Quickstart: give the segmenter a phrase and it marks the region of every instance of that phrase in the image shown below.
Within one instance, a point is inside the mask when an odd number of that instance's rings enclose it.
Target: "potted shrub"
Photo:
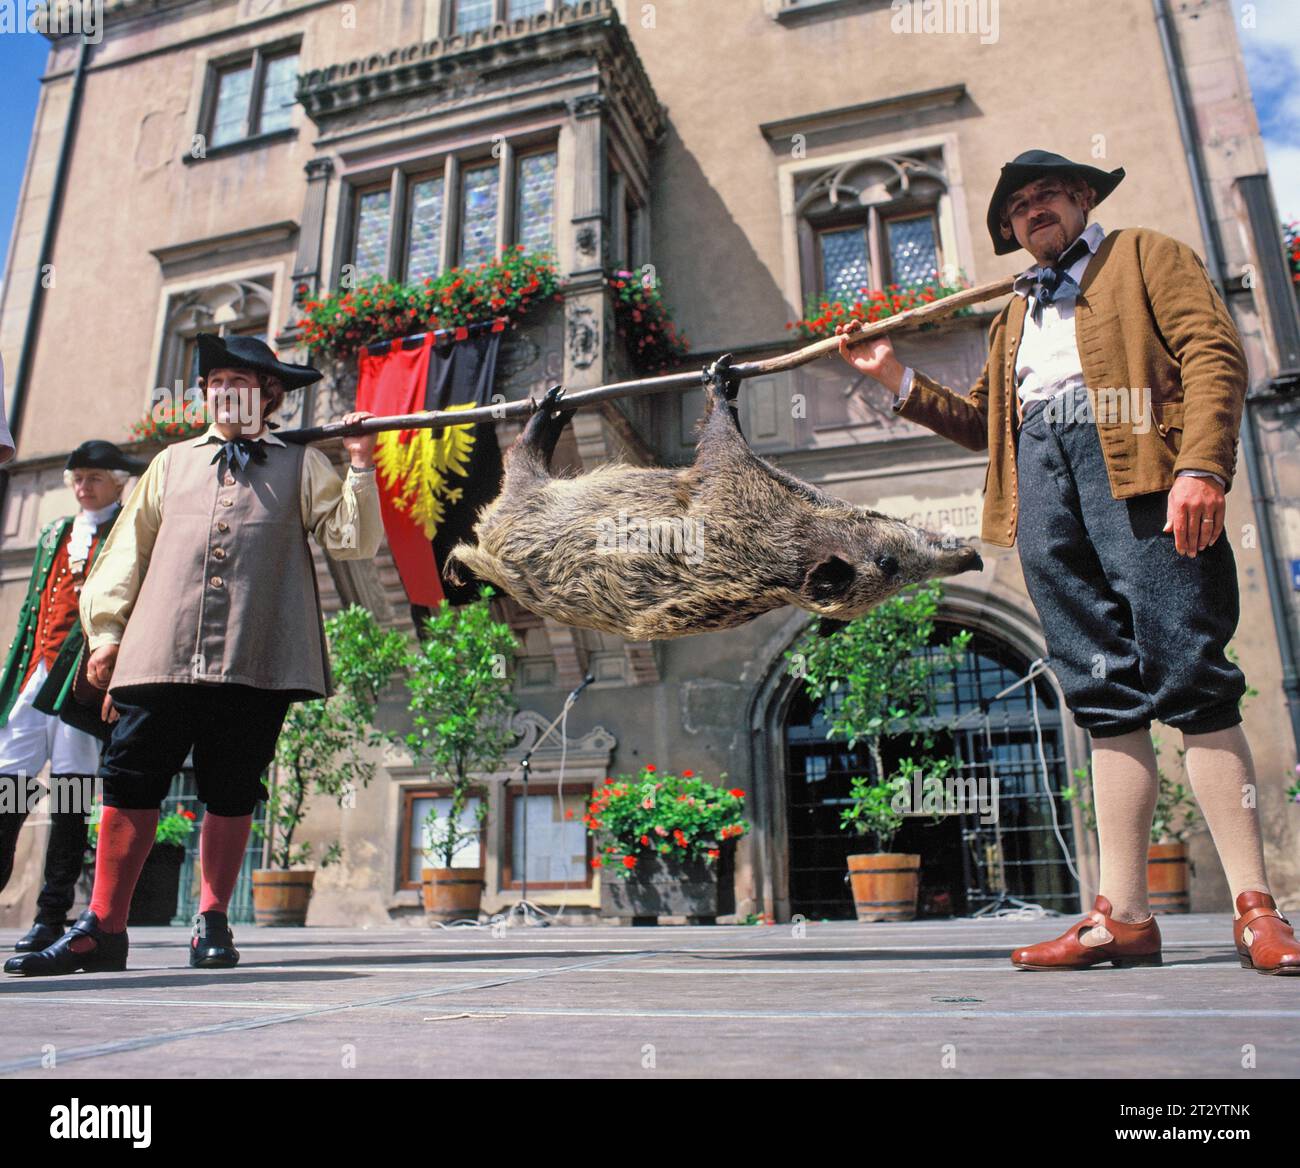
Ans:
[[[631,918],[634,923],[654,922],[659,915],[686,916],[694,923],[715,923],[717,916],[735,912],[732,867],[735,841],[749,830],[743,815],[745,791],[705,782],[688,769],[679,776],[658,773],[655,766],[646,765],[635,779],[625,775],[607,779],[593,794],[583,820],[599,846],[591,865],[604,875],[600,882],[602,915]]]
[[[269,839],[271,867],[253,871],[254,921],[259,925],[304,925],[315,876],[311,844],[295,845],[294,835],[307,813],[313,793],[335,798],[342,806],[355,790],[358,780],[364,788],[372,779],[377,768],[366,754],[388,739],[373,724],[378,697],[402,663],[407,650],[406,639],[401,633],[381,630],[372,613],[356,604],[325,622],[335,691],[330,698],[292,704],[276,746],[277,774],[267,804],[267,824],[253,825],[261,838]],[[341,846],[336,840],[325,847],[319,866],[326,867],[341,859]]]
[[[129,909],[128,926],[169,926],[177,910],[181,869],[186,855],[185,841],[194,829],[195,813],[182,806],[160,818],[156,830],[155,842],[146,860],[133,893]],[[90,824],[88,836],[91,854],[88,858],[93,881],[94,850],[97,845],[100,817],[97,808]]]
[[[1154,914],[1189,913],[1189,875],[1195,875],[1188,854],[1187,837],[1200,826],[1201,818],[1193,793],[1182,783],[1171,780],[1159,763],[1161,751],[1160,738],[1153,736],[1152,741],[1157,764],[1158,790],[1148,849],[1148,885],[1150,906]],[[1061,792],[1065,798],[1079,804],[1085,827],[1090,831],[1097,830],[1090,764],[1072,771],[1077,783]],[[1180,760],[1185,753],[1180,747],[1177,751]]]
[[[920,855],[912,853],[896,853],[889,850],[894,837],[904,822],[906,806],[914,775],[920,773],[930,781],[945,782],[954,767],[954,760],[946,758],[930,759],[924,767],[910,758],[901,761],[896,771],[882,782],[866,776],[853,777],[850,792],[852,804],[841,812],[841,828],[855,832],[874,846],[874,851],[848,855],[848,881],[853,895],[856,918],[861,922],[910,920],[916,917],[920,876]]]
[[[786,656],[789,666],[815,700],[821,701],[829,727],[827,739],[844,739],[850,751],[865,747],[869,773],[852,779],[851,804],[841,815],[841,827],[853,831],[876,849],[848,857],[848,881],[854,889],[855,912],[859,921],[904,920],[915,918],[920,855],[886,851],[904,820],[903,801],[917,767],[941,781],[956,764],[956,760],[931,757],[937,745],[926,721],[936,713],[936,699],[944,685],[935,679],[958,665],[973,635],[964,629],[945,646],[930,646],[942,588],[933,582],[908,593],[898,595],[828,636],[821,636],[819,620]],[[919,760],[904,759],[893,773],[885,764],[883,747],[886,738],[919,752]]]
[[[483,863],[471,868],[456,865],[457,854],[478,835],[488,809],[478,776],[499,770],[506,751],[516,736],[508,727],[515,708],[509,669],[517,643],[508,625],[493,619],[488,603],[493,591],[484,586],[479,601],[453,608],[445,599],[425,621],[417,650],[408,654],[406,681],[414,729],[405,738],[415,757],[429,761],[431,781],[446,788],[451,800],[445,816],[432,809],[424,824],[426,866],[422,872],[424,906],[429,924],[478,919],[483,889]],[[477,796],[477,810],[466,823],[466,810]]]

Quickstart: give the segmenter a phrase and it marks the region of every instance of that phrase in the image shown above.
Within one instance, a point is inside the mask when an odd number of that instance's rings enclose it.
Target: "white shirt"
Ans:
[[[1046,400],[1069,389],[1082,388],[1085,383],[1077,344],[1075,324],[1075,304],[1073,299],[1043,305],[1040,322],[1035,321],[1035,304],[1030,292],[1033,281],[1026,272],[1017,278],[1012,291],[1028,301],[1021,339],[1016,356],[1017,392],[1023,406],[1033,400]],[[1076,284],[1081,285],[1084,274],[1105,234],[1100,225],[1095,223],[1088,226],[1081,235],[1089,251],[1073,263],[1065,272]]]
[[[1037,268],[1036,264],[1018,276],[1013,286],[1013,292],[1029,301],[1015,360],[1017,392],[1023,406],[1034,400],[1046,400],[1070,389],[1083,387],[1085,383],[1078,350],[1075,325],[1075,304],[1073,299],[1044,305],[1039,323],[1034,320],[1034,303],[1030,293],[1034,280],[1029,274]],[[1067,275],[1077,284],[1081,284],[1085,273],[1106,233],[1099,223],[1087,225],[1081,235],[1089,250],[1067,269]],[[907,400],[912,388],[913,370],[909,365],[904,370],[895,405],[896,410]],[[1224,487],[1224,479],[1210,471],[1183,470],[1177,474],[1212,478]]]

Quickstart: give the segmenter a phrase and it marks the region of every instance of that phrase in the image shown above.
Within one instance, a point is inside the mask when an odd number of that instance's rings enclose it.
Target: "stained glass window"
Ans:
[[[287,128],[291,125],[292,108],[296,100],[296,87],[299,57],[294,53],[272,58],[266,62],[262,88],[260,132],[267,133]]]
[[[454,12],[454,32],[464,34],[490,27],[494,19],[495,0],[456,0]]]
[[[499,185],[499,169],[496,163],[465,170],[462,180],[460,261],[464,266],[490,261],[496,255],[496,243]]]
[[[210,145],[216,147],[238,140],[244,136],[253,78],[253,65],[250,61],[247,65],[223,71],[218,75],[217,90]]]
[[[410,217],[408,240],[407,277],[408,281],[418,281],[438,274],[441,263],[440,247],[444,213],[444,178],[437,177],[418,181],[412,184],[409,195]]]
[[[554,217],[556,153],[527,155],[519,159],[516,187],[517,193],[516,219],[518,240],[529,252],[552,252],[554,248]]]
[[[356,232],[355,263],[356,277],[359,282],[376,277],[387,278],[387,258],[391,220],[391,193],[388,189],[365,192],[360,196]]]
[[[824,286],[824,291],[830,296],[851,301],[857,299],[861,289],[869,283],[869,263],[866,233],[862,226],[848,229],[823,231],[819,236]]]
[[[933,217],[928,215],[886,221],[892,282],[902,285],[933,280],[938,266],[938,257]]]

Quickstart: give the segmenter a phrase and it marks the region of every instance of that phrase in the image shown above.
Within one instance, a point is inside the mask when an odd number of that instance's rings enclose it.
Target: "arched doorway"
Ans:
[[[998,697],[1029,671],[1030,661],[1018,650],[987,632],[977,631],[957,666],[934,676],[936,715],[929,721],[940,751],[950,751],[961,760],[961,777],[986,784],[996,778],[996,818],[974,810],[944,816],[936,825],[929,816],[908,817],[892,846],[895,851],[920,853],[922,860],[920,915],[970,915],[997,902],[1001,893],[1069,913],[1078,904],[1079,888],[1065,858],[1076,854],[1071,807],[1059,793],[1069,784],[1060,703],[1045,676]],[[852,899],[844,883],[847,856],[863,845],[839,827],[840,812],[848,803],[852,776],[873,773],[867,752],[826,740],[827,710],[801,689],[792,695],[784,722],[784,778],[790,912],[814,919],[853,917]],[[929,651],[949,642],[963,627],[950,621],[938,621]],[[884,764],[889,769],[908,753],[906,739],[885,743]]]

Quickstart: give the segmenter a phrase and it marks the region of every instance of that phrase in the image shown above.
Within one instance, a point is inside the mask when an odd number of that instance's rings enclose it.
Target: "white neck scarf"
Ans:
[[[75,571],[77,565],[84,564],[88,557],[95,533],[100,526],[111,517],[120,506],[120,501],[114,501],[105,507],[94,511],[82,509],[74,519],[69,542],[69,560]]]

